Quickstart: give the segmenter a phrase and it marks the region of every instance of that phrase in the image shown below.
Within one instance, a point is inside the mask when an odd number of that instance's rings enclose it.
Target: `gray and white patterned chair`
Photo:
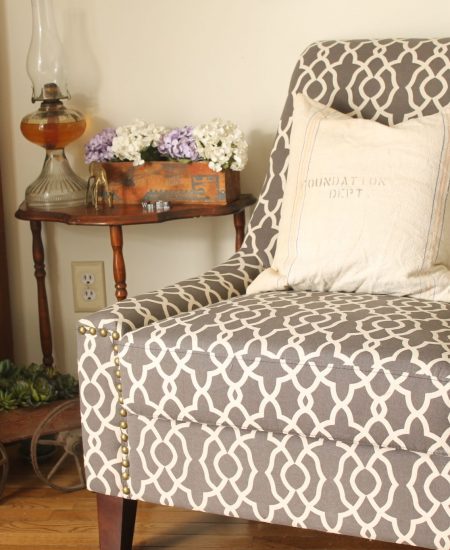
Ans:
[[[302,55],[296,67],[270,159],[269,171],[242,249],[222,265],[197,278],[123,301],[80,321],[79,364],[86,477],[88,488],[98,494],[101,549],[130,549],[136,503],[140,500],[281,524],[440,549],[450,549],[449,412],[450,342],[450,304],[393,296],[297,291],[274,292],[245,296],[246,286],[271,262],[276,244],[279,216],[287,170],[293,94],[300,91],[339,110],[390,124],[436,111],[450,102],[450,40],[389,40],[327,41],[311,45]]]

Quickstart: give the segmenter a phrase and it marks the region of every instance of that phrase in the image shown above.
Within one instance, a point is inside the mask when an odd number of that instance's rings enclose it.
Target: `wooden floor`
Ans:
[[[337,535],[327,535],[312,531],[221,517],[214,515],[140,503],[138,509],[134,549],[146,549],[209,550],[218,549],[241,550],[318,550],[326,549],[349,550],[405,550],[410,547],[371,541]],[[30,465],[20,459],[10,450],[12,464],[7,486],[0,500],[0,550],[97,550],[96,507],[94,494],[85,491],[63,494],[45,486],[35,477]]]

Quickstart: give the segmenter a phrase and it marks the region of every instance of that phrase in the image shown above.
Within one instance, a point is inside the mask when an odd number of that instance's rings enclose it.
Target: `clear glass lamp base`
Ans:
[[[34,182],[30,184],[26,190],[25,197],[27,205],[32,208],[51,209],[79,206],[86,204],[87,182],[75,174],[69,164],[65,155],[64,149],[47,149],[44,164],[40,175]]]

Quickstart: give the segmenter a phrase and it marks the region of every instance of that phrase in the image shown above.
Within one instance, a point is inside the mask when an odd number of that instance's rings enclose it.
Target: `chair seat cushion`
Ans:
[[[305,436],[310,437],[449,455],[450,304],[409,298],[376,295],[296,291],[285,291],[243,296],[173,317],[129,333],[121,341],[120,362],[125,407],[132,413],[146,416]]]

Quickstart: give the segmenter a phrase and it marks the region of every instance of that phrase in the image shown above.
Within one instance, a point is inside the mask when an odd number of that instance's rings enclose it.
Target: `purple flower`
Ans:
[[[184,159],[192,161],[196,161],[200,158],[193,133],[193,128],[189,126],[183,126],[185,127],[175,129],[167,133],[162,136],[158,145],[158,151],[163,155],[175,159]]]
[[[109,161],[113,159],[114,155],[111,150],[112,141],[116,135],[115,129],[111,128],[106,128],[91,138],[91,139],[85,146],[85,163]]]

